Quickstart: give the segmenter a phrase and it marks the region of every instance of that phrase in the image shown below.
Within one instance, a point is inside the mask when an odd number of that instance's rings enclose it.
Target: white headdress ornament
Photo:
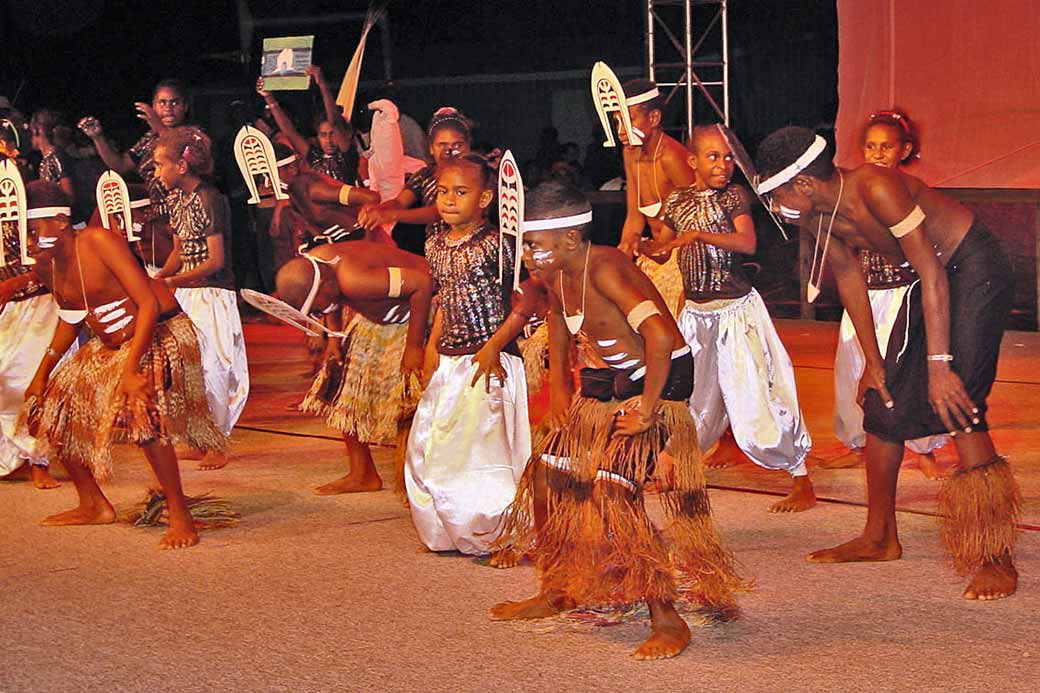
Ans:
[[[331,330],[322,323],[311,316],[309,312],[320,287],[320,264],[337,265],[340,259],[326,260],[306,254],[302,256],[309,260],[314,270],[312,285],[302,306],[298,309],[273,296],[249,289],[242,289],[239,293],[245,301],[254,307],[287,323],[311,336],[319,336],[323,333],[336,337],[346,337],[346,333]]]
[[[14,162],[9,159],[4,159],[0,164],[0,236],[2,236],[4,223],[13,226],[17,229],[20,249],[20,262],[26,266],[36,264],[35,259],[29,257],[27,251],[28,240],[26,192],[20,172]],[[0,243],[0,267],[6,266],[2,243]]]
[[[814,140],[803,154],[796,159],[793,163],[763,181],[754,181],[756,189],[759,194],[766,194],[790,181],[811,164],[826,148],[826,140],[817,134]]]
[[[616,146],[612,127],[610,121],[609,113],[618,112],[622,125],[627,133],[631,145],[639,147],[642,143],[642,137],[633,130],[628,111],[628,105],[643,102],[639,101],[634,102],[626,99],[620,82],[610,67],[603,62],[596,62],[593,68],[591,78],[591,87],[593,100],[607,139],[604,143],[603,147],[612,147]],[[644,101],[651,99],[650,91],[635,97],[640,98],[645,97]]]
[[[279,162],[276,158],[270,139],[258,129],[245,125],[239,131],[235,138],[234,149],[237,162],[251,196],[247,201],[250,204],[258,204],[261,200],[259,188],[256,181],[256,176],[263,176],[267,178],[276,200],[286,200],[289,196],[283,191],[278,171]]]
[[[111,228],[110,216],[119,219],[128,241],[132,242],[140,240],[139,236],[135,235],[133,227],[131,214],[132,204],[126,182],[118,173],[112,170],[107,170],[100,178],[96,187],[97,204],[103,226],[107,229]]]
[[[731,151],[735,162],[745,177],[762,204],[779,230],[785,241],[790,240],[784,227],[784,223],[772,210],[768,200],[757,190],[758,180],[758,175],[753,162],[740,140],[730,128],[722,124],[715,124],[714,126],[726,142]]]

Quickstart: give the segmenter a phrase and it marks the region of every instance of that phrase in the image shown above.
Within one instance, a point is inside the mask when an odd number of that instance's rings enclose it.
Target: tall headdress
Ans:
[[[513,288],[522,292],[520,285],[520,276],[522,249],[522,228],[524,213],[524,188],[519,169],[511,150],[507,150],[503,156],[499,167],[498,186],[499,227],[500,236],[499,282],[502,282],[504,272],[501,249],[505,241],[505,235],[513,235],[515,240]]]
[[[235,138],[234,149],[237,162],[250,194],[248,204],[258,204],[261,200],[261,191],[257,181],[257,177],[269,182],[275,200],[286,200],[289,196],[283,191],[278,171],[278,161],[271,141],[264,133],[254,127],[245,124],[239,131]]]
[[[17,233],[20,251],[20,262],[24,265],[35,265],[35,260],[29,257],[27,251],[28,219],[25,187],[20,173],[14,162],[9,159],[5,159],[0,162],[0,267],[6,266],[7,262],[3,252],[2,233]]]
[[[611,112],[618,112],[623,126],[628,135],[630,143],[634,146],[642,145],[642,137],[632,130],[628,106],[647,101],[657,96],[657,92],[649,96],[644,94],[636,95],[627,100],[620,82],[610,67],[603,62],[596,62],[593,68],[591,78],[591,86],[593,101],[606,136],[604,147],[616,147],[614,135],[609,116]]]
[[[132,220],[132,203],[126,182],[118,173],[112,170],[108,170],[100,177],[96,189],[97,204],[103,226],[107,229],[111,228],[111,218],[115,217],[122,230],[126,235],[128,242],[140,241],[140,236],[136,235]]]

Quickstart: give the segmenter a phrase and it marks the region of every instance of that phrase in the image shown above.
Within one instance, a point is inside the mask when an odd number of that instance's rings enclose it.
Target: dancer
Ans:
[[[395,199],[363,207],[359,216],[359,222],[371,231],[382,225],[398,223],[427,225],[427,236],[432,230],[432,225],[441,220],[436,203],[437,191],[436,173],[438,166],[471,151],[472,141],[472,122],[456,109],[451,107],[444,107],[437,110],[431,118],[428,128],[430,150],[434,163],[417,171],[407,178],[405,187]]]
[[[249,389],[249,377],[245,344],[232,276],[230,272],[229,215],[228,203],[222,194],[200,177],[213,170],[208,138],[189,128],[177,128],[162,133],[154,152],[155,174],[171,193],[167,203],[171,228],[175,234],[173,251],[156,276],[176,291],[177,299],[199,331],[208,400],[215,422],[225,436],[229,436],[245,405]],[[205,470],[221,469],[229,462],[225,452],[215,452],[205,457],[198,468]],[[189,451],[184,457],[195,460],[199,451]]]
[[[374,464],[369,448],[371,444],[393,445],[398,436],[400,424],[408,412],[409,379],[421,377],[423,346],[432,293],[432,281],[426,261],[419,257],[386,244],[363,241],[352,241],[318,246],[283,266],[276,277],[278,297],[306,313],[336,315],[342,305],[356,311],[343,333],[344,352],[338,336],[329,336],[335,345],[302,404],[303,410],[326,418],[327,425],[342,432],[350,471],[343,477],[315,489],[318,495],[374,491],[382,489],[382,480]]]
[[[851,170],[835,169],[827,143],[805,128],[787,127],[770,134],[759,147],[758,168],[763,177],[758,191],[772,196],[774,203],[803,214],[826,212],[830,219],[826,232],[820,219],[817,242],[825,249],[812,274],[817,282],[828,259],[867,360],[863,378],[869,515],[863,533],[850,542],[808,555],[811,562],[893,561],[901,557],[895,510],[895,492],[905,441],[948,432],[954,437],[959,459],[958,468],[939,493],[943,541],[959,573],[972,575],[963,597],[987,600],[1010,596],[1017,588],[1017,575],[1012,558],[1021,497],[1008,462],[996,453],[986,419],[986,400],[995,378],[1000,343],[1014,296],[1009,262],[996,239],[959,203],[897,170],[866,164]],[[879,349],[864,278],[850,247],[872,250],[899,264],[907,260],[919,278],[902,305],[883,360]]]
[[[743,187],[731,182],[735,158],[719,125],[696,127],[690,143],[689,164],[696,174],[695,184],[672,191],[664,205],[664,220],[679,235],[655,252],[677,252],[687,302],[678,319],[679,327],[692,350],[694,362],[694,391],[690,403],[702,453],[712,448],[730,425],[737,445],[753,461],[763,468],[785,471],[794,479],[790,494],[770,507],[771,512],[800,512],[812,507],[817,502],[805,463],[812,442],[799,407],[793,366],[763,301],[742,269],[739,256],[755,252],[756,236],[750,209],[750,193]]]
[[[657,659],[679,655],[689,644],[691,631],[672,605],[677,598],[695,599],[729,614],[736,613],[732,591],[739,583],[730,556],[722,547],[714,529],[697,446],[696,429],[686,404],[693,388],[693,359],[659,291],[617,249],[592,245],[588,237],[592,215],[588,201],[580,192],[551,181],[528,193],[523,234],[525,264],[534,267],[550,291],[550,334],[551,433],[538,445],[507,518],[499,544],[532,554],[541,573],[540,592],[526,601],[501,603],[491,610],[492,620],[539,619],[579,605],[646,602],[652,618],[652,636],[635,651],[637,659]],[[581,370],[581,392],[572,398],[568,353],[573,336],[583,333],[610,368]],[[642,489],[652,473],[660,480],[671,545],[667,547],[647,516]],[[659,465],[666,440],[675,463],[669,470]]]
[[[42,159],[39,165],[39,179],[59,185],[69,200],[76,200],[76,191],[73,181],[72,158],[54,143],[54,129],[65,125],[63,115],[53,110],[41,109],[33,114],[30,120],[30,128],[33,149],[41,153]]]
[[[835,360],[835,403],[834,426],[836,436],[850,451],[846,454],[820,464],[823,468],[846,468],[862,464],[865,435],[863,428],[863,411],[857,400],[859,382],[865,366],[864,354],[857,341],[855,329],[846,310],[842,318]],[[858,254],[865,277],[881,355],[884,356],[893,325],[905,295],[916,277],[908,268],[890,263],[881,254],[861,249]],[[901,167],[918,159],[918,145],[916,131],[910,119],[900,111],[882,111],[871,116],[865,125],[862,140],[864,158],[867,163],[890,168]],[[936,461],[933,451],[946,444],[948,437],[936,435],[907,442],[907,447],[918,456],[920,470],[929,479],[941,479],[949,474]],[[811,214],[807,219],[807,228],[817,221]]]
[[[213,423],[207,408],[195,329],[163,282],[149,279],[127,247],[126,241],[103,229],[88,228],[76,233],[70,228],[65,197],[58,187],[38,180],[27,187],[30,248],[39,276],[48,285],[61,309],[58,324],[46,353],[25,393],[26,416],[32,433],[45,437],[55,458],[61,462],[75,485],[79,501],[77,508],[45,518],[43,525],[107,524],[115,521],[115,511],[96,483],[112,474],[111,445],[118,442],[131,442],[142,448],[168,500],[169,528],[160,541],[161,548],[184,548],[198,543],[198,536],[186,504],[172,442],[183,441],[203,451],[222,449],[226,441]],[[55,365],[77,337],[84,321],[96,335],[55,372]]]
[[[0,478],[9,476],[28,464],[30,480],[37,489],[52,489],[61,485],[49,472],[49,459],[40,442],[17,424],[24,399],[23,395],[46,352],[58,322],[58,307],[53,297],[30,266],[22,263],[22,252],[16,221],[0,221],[0,236],[2,240],[0,260]],[[21,178],[13,161],[5,160],[0,163],[0,177],[2,188],[11,189],[20,185]]]
[[[431,337],[438,360],[414,417],[405,459],[405,480],[413,521],[422,543],[431,551],[455,550],[469,554],[488,554],[503,513],[512,500],[531,449],[525,373],[515,341],[532,313],[524,294],[511,294],[513,258],[511,246],[502,242],[498,229],[488,223],[487,214],[494,195],[491,170],[479,155],[467,154],[441,163],[437,170],[437,207],[443,220],[426,239],[425,252],[437,287],[440,306]]]
[[[626,215],[618,248],[635,258],[637,265],[653,282],[665,299],[671,314],[676,317],[682,305],[683,287],[682,278],[674,254],[666,254],[651,258],[639,253],[643,231],[648,225],[652,238],[659,243],[666,243],[674,238],[673,232],[661,219],[665,200],[674,189],[694,184],[695,175],[688,165],[688,154],[683,145],[662,131],[662,122],[664,101],[655,82],[640,79],[626,82],[623,86],[631,127],[641,144],[636,144],[625,126],[625,119],[616,117],[619,138],[624,145],[623,156],[626,185]]]

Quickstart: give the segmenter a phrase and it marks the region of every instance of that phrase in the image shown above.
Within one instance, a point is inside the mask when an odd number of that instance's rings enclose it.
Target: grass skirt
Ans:
[[[414,412],[421,391],[420,387],[407,387],[400,369],[409,324],[377,324],[356,313],[347,328],[348,335],[342,371],[337,374],[337,368],[328,362],[322,366],[301,406],[301,410],[325,418],[328,426],[344,433],[355,435],[361,442],[392,446],[398,438],[399,422]]]
[[[99,481],[110,478],[112,470],[111,445],[119,443],[147,444],[153,442],[182,443],[202,452],[226,450],[227,439],[214,425],[206,399],[198,340],[191,320],[183,313],[157,324],[150,348],[141,359],[140,368],[153,394],[147,401],[130,405],[116,394],[131,347],[129,341],[115,349],[107,348],[96,336],[82,347],[52,375],[44,393],[39,430],[40,437],[45,438],[52,454],[64,463],[75,463],[87,467]]]
[[[621,403],[575,397],[565,430],[546,436],[537,446],[532,460],[565,460],[566,470],[557,471],[550,468],[546,524],[536,536],[532,520],[535,475],[539,464],[529,464],[508,514],[498,547],[511,546],[531,554],[541,572],[542,592],[568,596],[580,605],[628,603],[650,599],[695,601],[727,611],[736,609],[732,591],[743,586],[731,555],[722,546],[713,524],[697,443],[694,423],[684,402],[662,402],[662,414],[647,432],[612,441],[614,416]],[[674,483],[659,495],[669,522],[662,536],[654,527],[644,507],[643,486],[666,442],[674,454]]]

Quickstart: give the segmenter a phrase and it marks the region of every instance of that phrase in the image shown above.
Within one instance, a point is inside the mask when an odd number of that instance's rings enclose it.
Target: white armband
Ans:
[[[660,311],[652,300],[645,300],[637,305],[627,314],[626,318],[632,330],[638,333],[640,325],[648,318],[654,315],[660,315]]]
[[[388,267],[389,281],[388,298],[397,298],[401,296],[402,285],[403,283],[402,279],[401,268],[397,267]]]
[[[916,228],[925,220],[926,216],[919,206],[915,206],[913,210],[901,221],[893,226],[889,227],[894,237],[898,239],[904,237]]]

